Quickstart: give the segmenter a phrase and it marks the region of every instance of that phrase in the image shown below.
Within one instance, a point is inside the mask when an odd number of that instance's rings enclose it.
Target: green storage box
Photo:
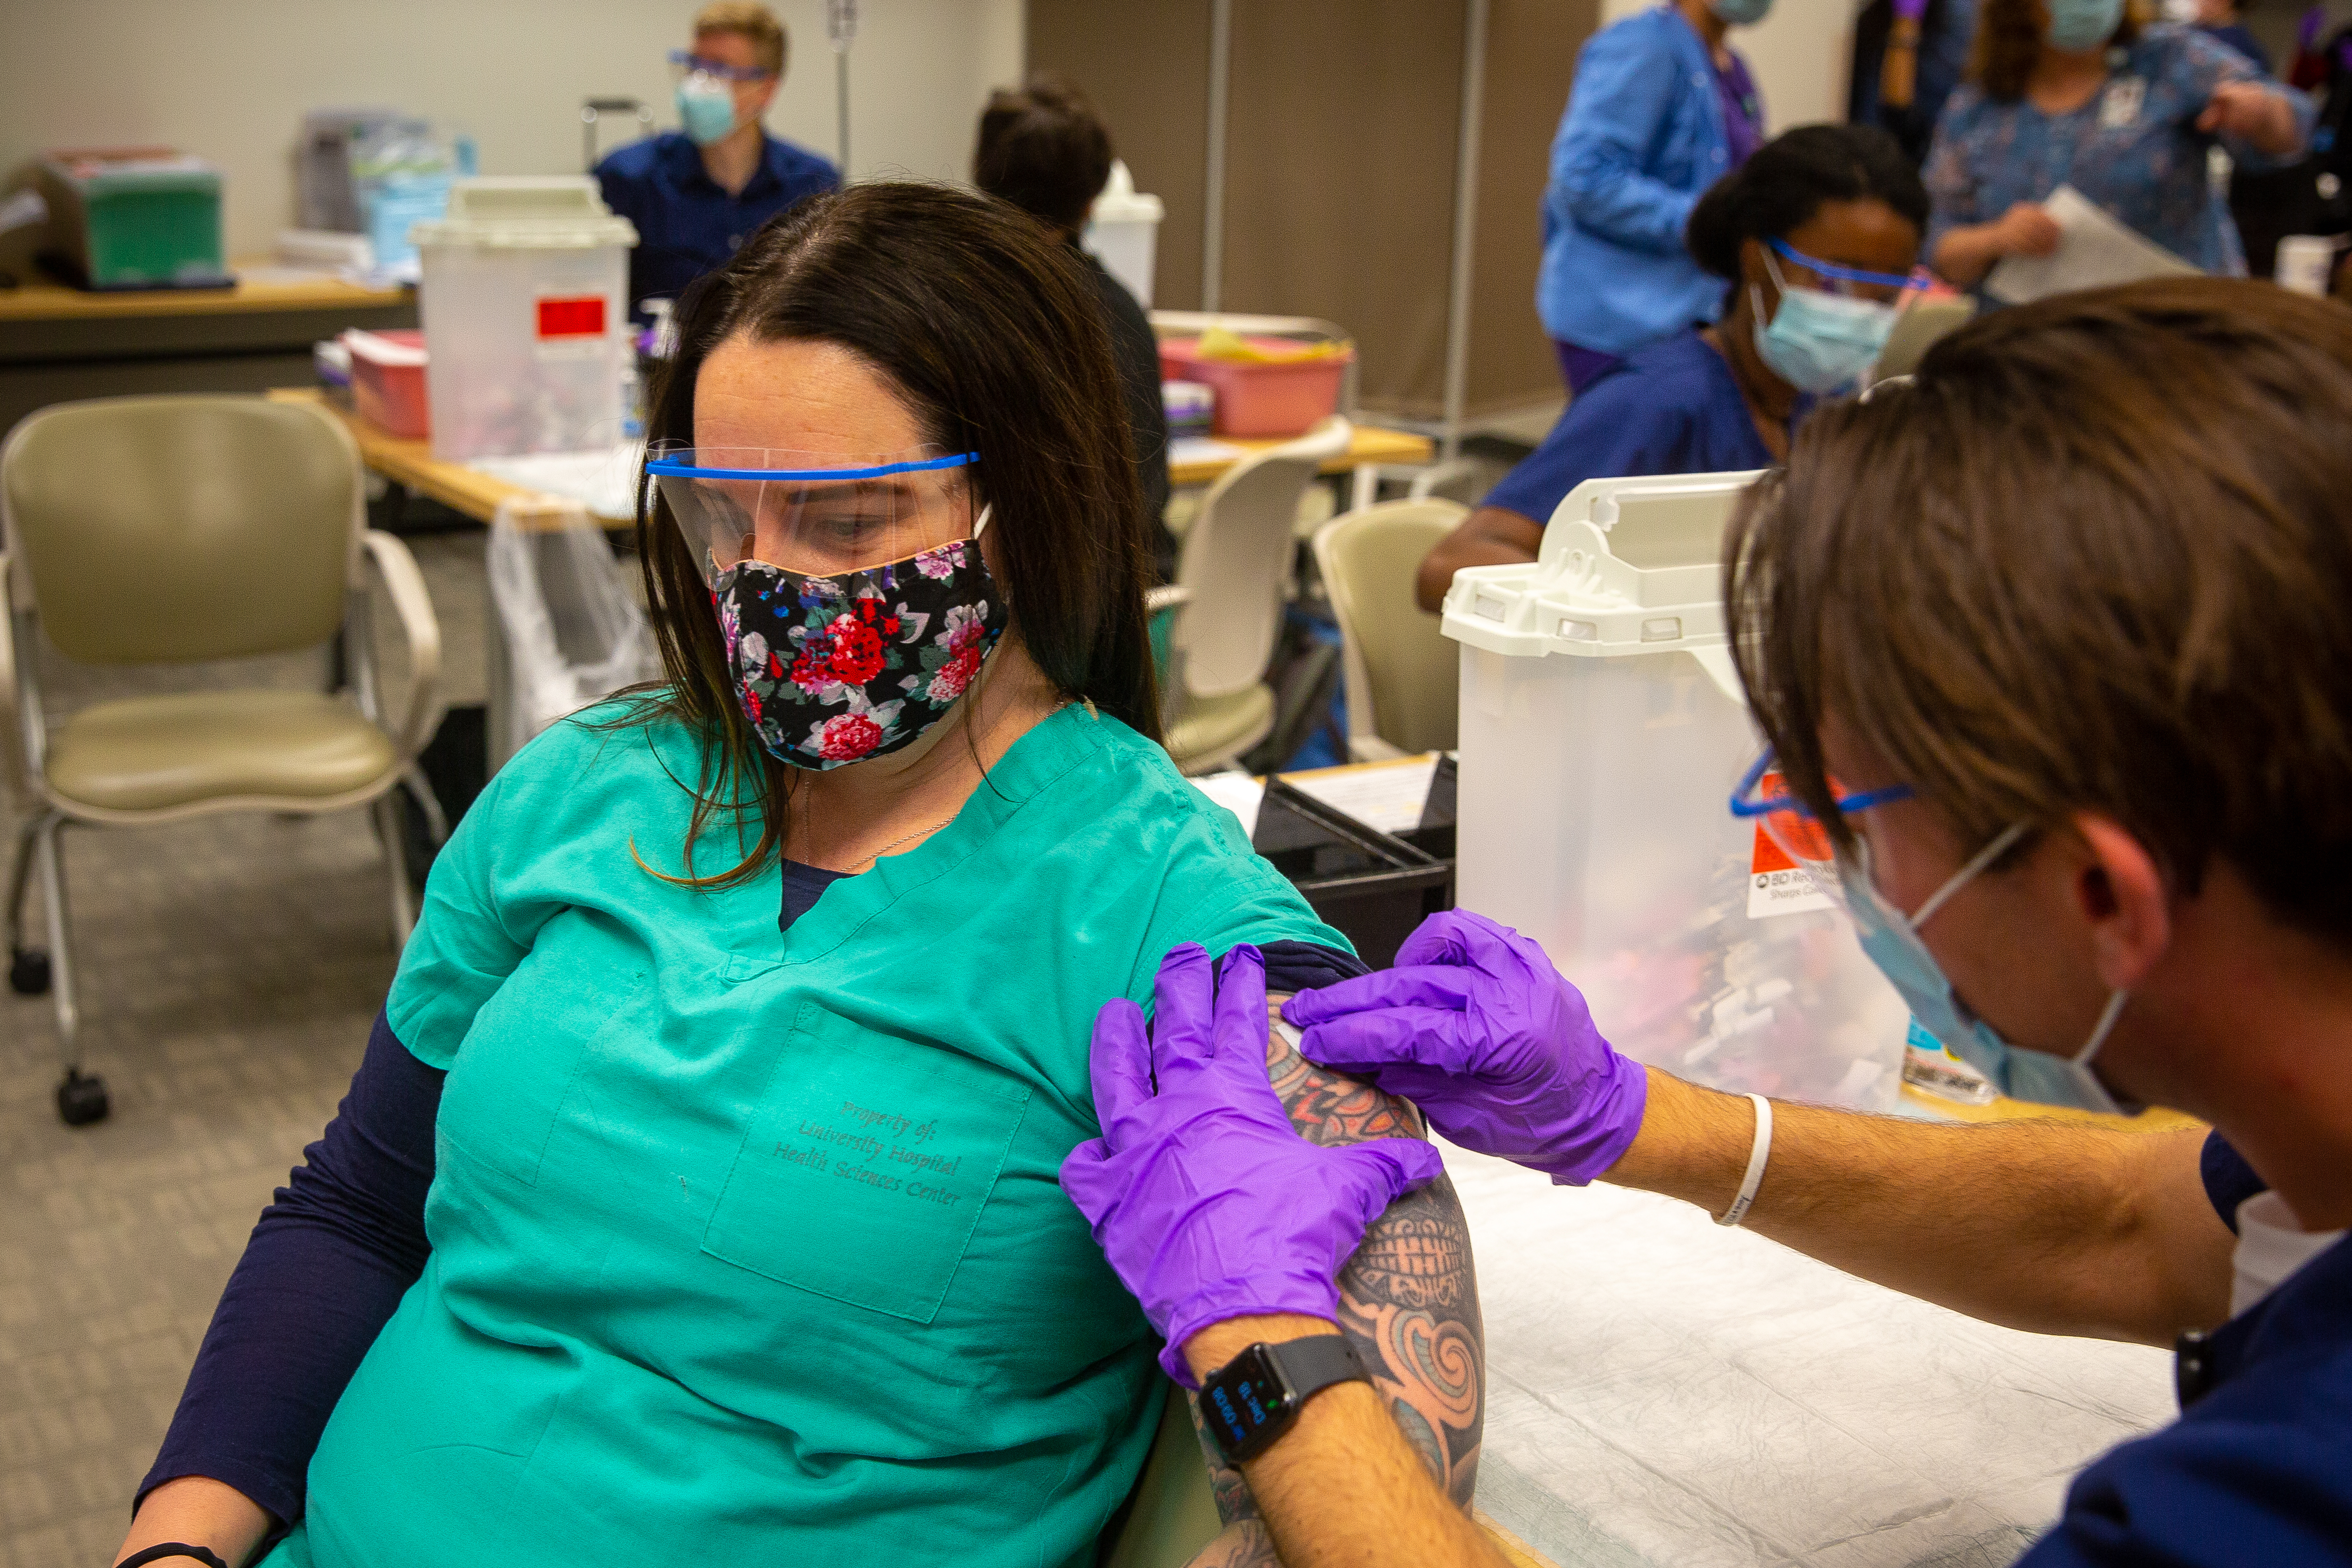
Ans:
[[[211,163],[167,150],[134,150],[51,153],[42,163],[42,182],[51,210],[52,259],[78,285],[93,289],[226,287],[232,283],[223,255],[220,174]]]

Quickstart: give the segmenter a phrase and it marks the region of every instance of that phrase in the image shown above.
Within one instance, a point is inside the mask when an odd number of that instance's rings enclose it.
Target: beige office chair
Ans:
[[[441,718],[439,631],[421,574],[399,541],[364,527],[364,485],[357,447],[341,424],[317,408],[230,395],[118,397],[54,405],[22,421],[0,448],[0,588],[9,621],[0,643],[0,728],[14,728],[22,749],[19,793],[31,808],[20,829],[7,909],[15,990],[52,993],[67,1076],[58,1103],[68,1122],[94,1121],[107,1113],[102,1081],[82,1075],[60,839],[66,823],[137,826],[240,809],[309,814],[372,805],[387,857],[394,935],[404,943],[415,917],[392,787],[410,770]],[[304,650],[340,637],[352,699],[292,689],[167,692],[96,703],[49,725],[37,668],[42,634],[58,655],[87,665],[158,666]],[[361,565],[363,552],[380,571],[410,645],[414,684],[397,728],[383,724]],[[24,895],[37,866],[47,906],[49,948],[44,955],[24,942]]]
[[[1164,701],[1168,750],[1185,773],[1208,772],[1241,755],[1272,731],[1276,719],[1276,697],[1264,679],[1276,642],[1295,544],[1293,530],[1301,496],[1326,460],[1347,450],[1353,432],[1346,420],[1334,416],[1297,439],[1256,454],[1234,466],[1210,489],[1181,545],[1176,584],[1153,595],[1154,611],[1176,606]]]
[[[1870,374],[1864,378],[1866,384],[1914,373],[1928,348],[1937,341],[1965,324],[1974,315],[1976,305],[1970,298],[1920,300],[1901,312]]]
[[[1439,617],[1419,609],[1413,595],[1415,573],[1431,548],[1467,514],[1468,509],[1452,501],[1432,499],[1391,501],[1342,515],[1318,531],[1312,542],[1317,563],[1340,630],[1350,758],[1360,762],[1453,748],[1456,743],[1459,655],[1456,646],[1441,634]]]

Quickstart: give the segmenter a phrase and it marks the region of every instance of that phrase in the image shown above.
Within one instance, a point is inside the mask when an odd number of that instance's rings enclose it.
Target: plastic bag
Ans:
[[[487,570],[492,605],[504,650],[503,671],[494,666],[492,753],[501,761],[554,721],[634,683],[657,679],[661,668],[650,629],[603,531],[577,504],[534,497],[503,501],[492,522],[487,550]]]

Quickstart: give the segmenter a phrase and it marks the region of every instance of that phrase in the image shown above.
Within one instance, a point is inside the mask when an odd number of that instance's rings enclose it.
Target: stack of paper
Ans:
[[[1994,266],[1985,278],[1984,291],[1991,298],[2011,304],[2026,303],[2055,294],[2129,282],[2153,277],[2199,274],[2201,270],[2130,228],[2069,185],[2062,184],[2042,205],[2062,231],[2058,248],[2049,257],[2008,256]]]

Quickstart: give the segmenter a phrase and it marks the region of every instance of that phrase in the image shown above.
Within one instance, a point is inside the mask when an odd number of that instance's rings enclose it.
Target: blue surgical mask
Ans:
[[[1823,395],[1851,384],[1876,361],[1893,329],[1897,312],[1891,304],[1786,284],[1769,248],[1763,258],[1780,295],[1778,308],[1767,321],[1761,293],[1751,285],[1751,302],[1756,318],[1755,341],[1759,353],[1776,375],[1802,391]]]
[[[1719,19],[1731,26],[1751,26],[1762,21],[1770,11],[1774,0],[1708,0],[1709,8]]]
[[[2116,1114],[2136,1113],[2141,1107],[2122,1104],[2099,1078],[2093,1064],[2130,994],[2120,989],[2112,993],[2086,1043],[2070,1058],[2011,1045],[1958,1001],[1950,982],[1918,934],[1920,928],[1959,889],[2018,841],[2029,825],[2014,824],[1955,874],[1908,918],[1887,902],[1871,879],[1866,844],[1858,845],[1854,858],[1839,857],[1837,876],[1864,951],[1895,987],[1920,1026],[1979,1070],[2004,1093],[2020,1100]]]
[[[2107,44],[2122,19],[2125,0],[2044,0],[2049,19],[2045,33],[2046,41],[2056,49],[2071,52],[2087,51]]]
[[[703,72],[694,72],[677,84],[674,98],[687,135],[698,146],[709,146],[727,137],[738,125],[733,94],[727,84]]]

